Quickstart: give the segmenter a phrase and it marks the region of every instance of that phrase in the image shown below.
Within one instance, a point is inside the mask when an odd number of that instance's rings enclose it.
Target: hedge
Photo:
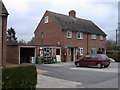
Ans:
[[[111,58],[113,58],[116,62],[120,62],[120,51],[111,50],[107,50],[106,54]]]
[[[113,58],[116,62],[120,62],[120,54],[107,54],[108,57]]]
[[[2,89],[17,88],[29,88],[34,89],[36,87],[37,81],[37,74],[36,67],[33,65],[28,65],[26,66],[22,66],[7,68],[2,68]]]

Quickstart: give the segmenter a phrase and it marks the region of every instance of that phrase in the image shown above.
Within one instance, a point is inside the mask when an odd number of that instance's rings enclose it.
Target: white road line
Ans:
[[[69,68],[72,70],[80,70],[93,71],[106,72],[114,72],[118,73],[118,69],[116,68],[117,69],[110,68],[106,68],[100,69],[96,68],[92,69],[94,68],[87,68],[79,67],[75,67],[73,68]]]

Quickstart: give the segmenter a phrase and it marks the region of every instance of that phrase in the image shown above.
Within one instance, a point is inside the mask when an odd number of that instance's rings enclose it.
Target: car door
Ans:
[[[84,66],[89,66],[89,61],[91,60],[91,56],[90,55],[86,55],[81,61],[81,65]]]
[[[97,62],[98,56],[96,55],[91,55],[91,59],[89,64],[91,65],[89,66],[95,66],[96,64],[96,60]]]

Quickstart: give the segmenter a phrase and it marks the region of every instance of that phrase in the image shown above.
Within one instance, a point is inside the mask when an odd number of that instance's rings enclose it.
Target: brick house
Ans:
[[[47,58],[54,57],[57,55],[60,55],[62,61],[74,61],[77,57],[78,55],[83,56],[89,53],[93,53],[94,54],[98,52],[98,51],[102,51],[105,52],[106,44],[106,37],[107,35],[96,25],[92,22],[92,21],[79,18],[76,17],[76,12],[73,10],[72,9],[69,13],[69,15],[65,15],[49,11],[46,11],[39,24],[36,29],[34,33],[35,35],[35,40],[34,38],[35,44],[36,45],[40,45],[42,46],[38,47],[37,55],[41,54],[40,55]]]
[[[0,66],[5,66],[6,64],[6,37],[7,23],[7,16],[9,15],[2,1],[0,1]]]

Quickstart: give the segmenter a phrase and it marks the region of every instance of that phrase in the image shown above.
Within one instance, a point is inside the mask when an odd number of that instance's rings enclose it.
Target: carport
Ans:
[[[20,47],[20,64],[23,63],[31,63],[31,57],[35,57],[35,47]]]
[[[18,64],[27,63],[31,63],[31,57],[36,57],[36,49],[37,47],[33,45],[8,45],[7,48],[7,62],[9,63]]]

